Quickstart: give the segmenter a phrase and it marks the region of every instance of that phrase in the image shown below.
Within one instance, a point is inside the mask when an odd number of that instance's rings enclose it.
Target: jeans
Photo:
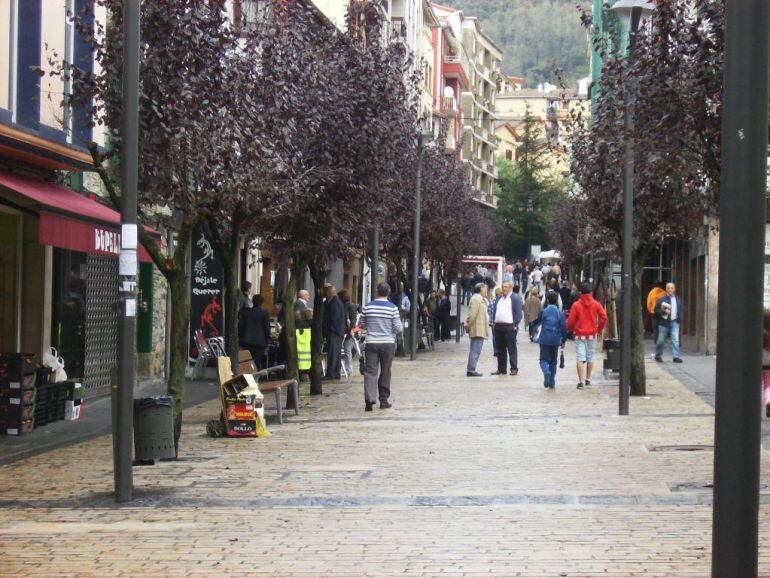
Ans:
[[[330,333],[327,342],[327,360],[326,377],[332,379],[340,379],[342,342],[343,336],[332,333]]]
[[[467,368],[467,372],[475,372],[479,358],[481,354],[485,339],[482,337],[472,337],[470,340],[470,348]]]
[[[343,346],[345,353],[345,355],[343,359],[348,376],[352,375],[353,363],[353,338],[349,335],[344,338]]]
[[[540,345],[540,366],[543,373],[546,387],[555,387],[555,380],[557,369],[558,354],[559,346]]]
[[[473,290],[471,289],[466,289],[464,292],[463,297],[461,303],[464,304],[469,304],[471,298],[472,298],[473,294]]]
[[[672,321],[667,325],[660,323],[658,325],[658,332],[656,346],[656,357],[662,357],[664,344],[667,336],[670,336],[671,340],[672,354],[675,359],[680,358],[680,343],[679,339],[680,333],[680,325],[678,321]]]
[[[364,376],[365,394],[365,399],[366,403],[375,403],[378,396],[380,401],[387,401],[390,395],[391,368],[393,359],[395,352],[395,344],[389,343],[367,343],[365,349],[366,368]]]
[[[517,347],[516,343],[517,329],[513,324],[498,324],[494,325],[494,331],[496,343],[497,351],[498,371],[502,374],[507,373],[507,369],[508,357],[510,357],[510,366],[511,370],[518,370],[517,363]]]

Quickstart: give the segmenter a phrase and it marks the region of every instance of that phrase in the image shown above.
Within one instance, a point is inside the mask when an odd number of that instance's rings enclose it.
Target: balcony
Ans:
[[[448,117],[456,117],[458,110],[457,101],[454,96],[449,97],[445,96],[446,97],[442,97],[441,104],[441,112]]]

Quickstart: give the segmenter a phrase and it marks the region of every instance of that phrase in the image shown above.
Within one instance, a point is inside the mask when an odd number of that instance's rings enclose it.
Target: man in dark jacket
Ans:
[[[438,302],[435,317],[439,327],[438,332],[441,341],[448,341],[451,337],[450,317],[451,315],[451,302],[443,290],[439,290],[437,293]]]
[[[262,295],[254,295],[252,299],[252,307],[241,309],[239,315],[239,343],[241,347],[248,349],[252,356],[252,358],[258,369],[264,369],[266,364],[265,361],[265,351],[271,340],[270,322],[270,318],[267,312],[261,307],[263,300]]]
[[[341,354],[344,337],[347,329],[346,324],[344,307],[342,302],[336,294],[336,289],[333,285],[329,285],[326,289],[326,301],[324,309],[324,333],[327,339],[327,364],[325,380],[339,380],[341,372]]]
[[[493,325],[494,338],[498,364],[498,370],[492,375],[505,375],[507,372],[508,358],[510,358],[510,376],[518,375],[518,360],[516,339],[519,325],[523,317],[523,303],[518,293],[519,287],[514,288],[510,282],[506,281],[502,285],[502,294],[496,298],[493,304],[490,317],[490,321]]]
[[[680,325],[683,312],[682,301],[676,294],[676,288],[674,283],[668,283],[666,286],[666,295],[660,298],[655,305],[655,311],[658,328],[655,357],[657,362],[662,362],[663,347],[667,336],[670,336],[673,358],[674,363],[683,363],[680,354],[680,344],[679,340],[680,332]]]

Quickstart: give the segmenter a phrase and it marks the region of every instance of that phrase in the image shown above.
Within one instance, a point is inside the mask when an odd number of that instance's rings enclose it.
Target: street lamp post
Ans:
[[[621,301],[622,311],[621,360],[619,403],[619,415],[629,415],[629,405],[631,370],[631,342],[632,338],[631,323],[632,315],[633,255],[633,234],[634,162],[634,147],[633,143],[634,119],[632,108],[633,102],[630,92],[632,83],[628,82],[624,92],[624,160],[622,245],[621,249],[622,257],[622,297]],[[643,0],[617,0],[612,8],[617,13],[628,32],[628,54],[631,54],[639,27],[643,19],[651,13],[654,4]]]
[[[415,211],[413,237],[413,259],[412,282],[412,300],[410,308],[410,360],[416,360],[418,339],[417,331],[419,311],[418,303],[419,285],[419,271],[421,259],[420,240],[421,208],[421,193],[423,156],[425,140],[431,138],[432,134],[422,125],[417,142],[417,162],[415,186]]]
[[[124,48],[122,88],[123,117],[121,131],[121,163],[122,167],[121,184],[122,199],[121,212],[121,240],[119,258],[119,282],[120,310],[118,324],[118,378],[114,393],[116,414],[113,418],[113,449],[115,500],[119,502],[131,501],[133,494],[132,458],[133,394],[135,377],[134,360],[136,325],[137,233],[137,193],[138,179],[140,24],[140,0],[125,0],[123,4],[123,22]]]
[[[729,297],[725,290],[719,294],[716,379],[712,557],[712,577],[758,576],[758,520],[760,489],[760,439],[761,434],[760,395],[763,319],[763,279],[761,275],[745,275],[746,268],[764,261],[767,180],[768,114],[768,77],[770,8],[766,0],[726,0],[726,10],[721,162],[719,258],[719,282],[722,288],[731,287]]]

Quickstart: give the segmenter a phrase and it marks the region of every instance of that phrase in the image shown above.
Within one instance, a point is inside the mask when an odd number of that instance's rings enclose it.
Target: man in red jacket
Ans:
[[[576,389],[583,389],[584,385],[589,385],[594,365],[593,361],[596,348],[596,340],[601,334],[607,322],[607,316],[603,306],[593,298],[589,284],[583,284],[581,288],[581,295],[579,300],[572,304],[569,312],[568,323],[568,332],[574,335],[576,340],[576,350],[577,370],[579,381]]]

